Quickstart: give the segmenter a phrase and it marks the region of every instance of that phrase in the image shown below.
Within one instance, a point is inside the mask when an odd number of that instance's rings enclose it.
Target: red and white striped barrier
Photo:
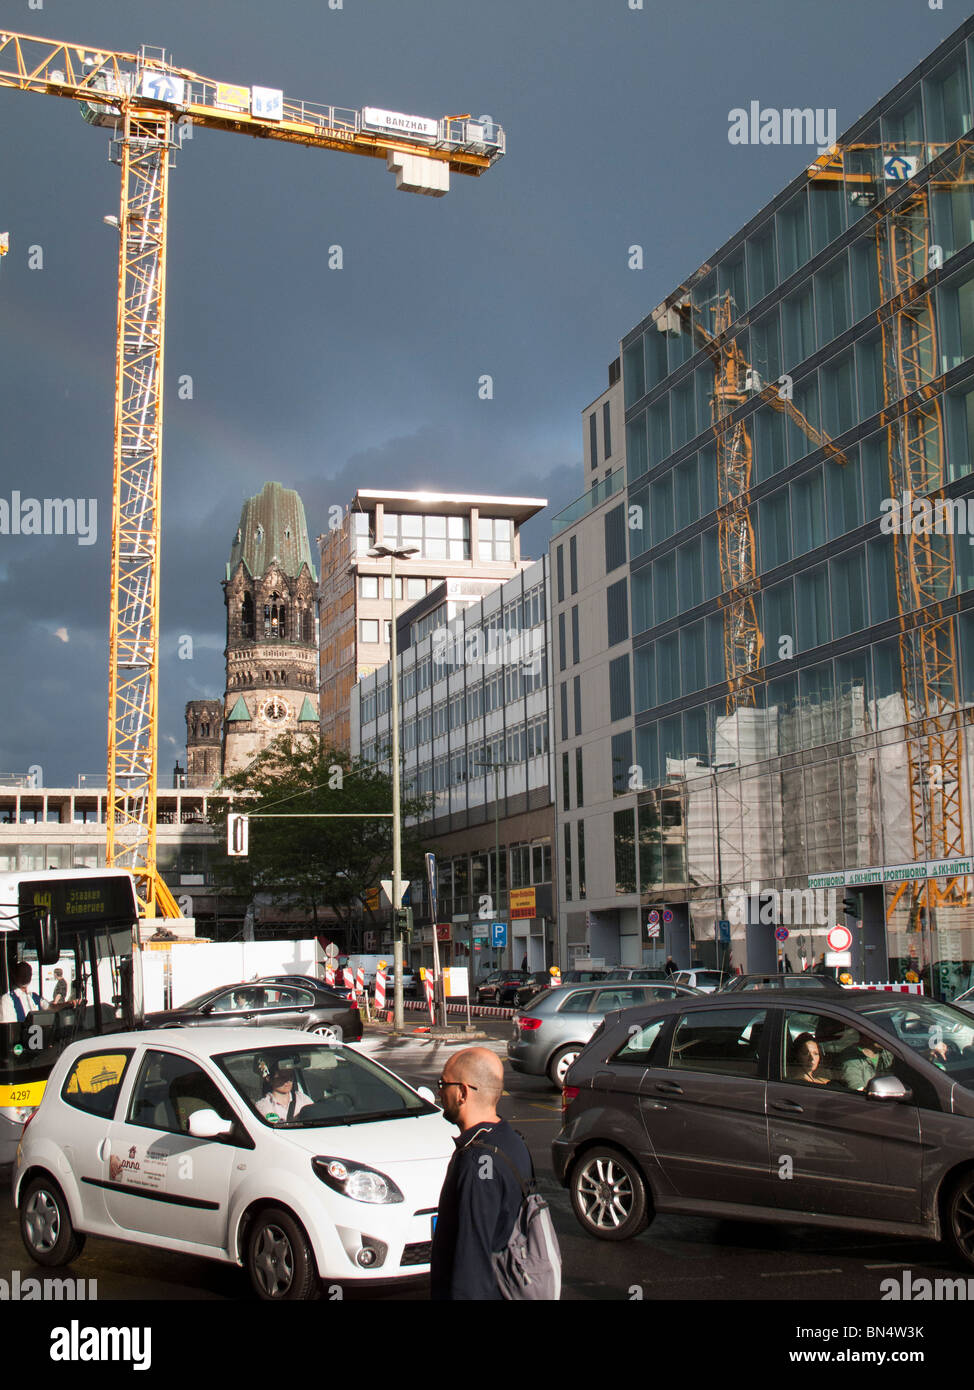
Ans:
[[[326,966],[324,972],[324,980],[327,987],[334,988],[335,982],[335,970],[330,966]]]
[[[356,972],[355,987],[355,991],[356,995],[361,995],[365,992],[364,967],[359,967]]]
[[[343,983],[348,992],[348,1001],[354,1004],[358,1002],[355,990],[355,983],[353,974],[350,968],[346,967],[343,970]]]
[[[377,970],[375,981],[375,991],[374,1000],[376,1012],[385,1009],[386,976],[384,970]]]
[[[894,992],[917,995],[922,995],[924,991],[923,982],[893,982],[871,983],[855,984],[848,987],[852,989],[861,989],[873,991]]]
[[[434,991],[434,984],[435,978],[432,971],[426,969],[425,976],[425,982],[426,998],[430,1016],[431,1022],[435,1020]]]

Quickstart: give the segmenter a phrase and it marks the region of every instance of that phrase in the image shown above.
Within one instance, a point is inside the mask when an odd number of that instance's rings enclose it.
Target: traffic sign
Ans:
[[[649,939],[654,939],[659,937],[660,933],[660,928],[659,923],[650,921],[647,927],[647,935]]]
[[[648,913],[648,923],[652,925],[654,924],[658,924],[660,920],[660,915],[658,911],[653,910]]]
[[[332,960],[337,959],[340,953],[338,945],[333,942],[329,942],[324,949],[324,954],[327,959]]]
[[[249,817],[243,814],[235,813],[230,813],[227,818],[227,856],[247,856],[249,852]]]
[[[667,924],[671,923],[673,919],[673,913],[669,908],[663,910],[662,918],[664,923]]]
[[[843,925],[836,925],[827,933],[827,942],[832,951],[841,953],[849,950],[853,939],[851,931]]]
[[[507,924],[503,922],[493,922],[491,925],[491,946],[495,949],[502,949],[507,947]]]
[[[776,940],[783,943],[789,939],[789,932],[787,928],[782,926],[778,926],[775,931],[775,936]]]
[[[718,925],[719,937],[721,944],[730,942],[730,930],[731,924],[729,919],[719,919],[717,925]]]

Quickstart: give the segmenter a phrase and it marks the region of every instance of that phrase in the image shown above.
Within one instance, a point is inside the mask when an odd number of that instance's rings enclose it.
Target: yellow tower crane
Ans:
[[[504,131],[487,117],[449,116],[434,120],[370,107],[351,109],[289,100],[277,89],[218,82],[173,65],[164,51],[144,46],[133,55],[0,30],[0,86],[77,100],[87,122],[113,128],[112,158],[121,168],[111,581],[108,758],[107,863],[136,873],[146,915],[179,916],[179,908],[156,868],[156,817],[158,716],[160,506],[168,182],[179,126],[191,125],[385,159],[400,190],[442,197],[449,189],[449,171],[478,177],[505,153]]]

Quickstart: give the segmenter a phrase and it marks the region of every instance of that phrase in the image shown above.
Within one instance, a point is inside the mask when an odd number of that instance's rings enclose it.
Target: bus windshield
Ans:
[[[0,1121],[9,1121],[17,1130],[39,1102],[45,1080],[64,1047],[70,1042],[139,1026],[142,1010],[137,903],[132,875],[119,871],[77,871],[41,875],[0,873]],[[38,920],[45,920],[56,928],[56,952],[43,944],[38,933]],[[10,1136],[0,1131],[0,1149]]]

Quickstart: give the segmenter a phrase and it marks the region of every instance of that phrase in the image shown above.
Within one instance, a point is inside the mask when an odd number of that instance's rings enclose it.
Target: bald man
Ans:
[[[502,1059],[486,1048],[474,1047],[455,1054],[446,1062],[439,1083],[439,1101],[446,1117],[461,1130],[441,1191],[431,1257],[431,1297],[435,1300],[499,1300],[501,1296],[494,1273],[492,1254],[503,1250],[512,1234],[522,1200],[522,1190],[502,1153],[527,1183],[533,1172],[530,1155],[521,1137],[495,1110],[503,1089]]]

